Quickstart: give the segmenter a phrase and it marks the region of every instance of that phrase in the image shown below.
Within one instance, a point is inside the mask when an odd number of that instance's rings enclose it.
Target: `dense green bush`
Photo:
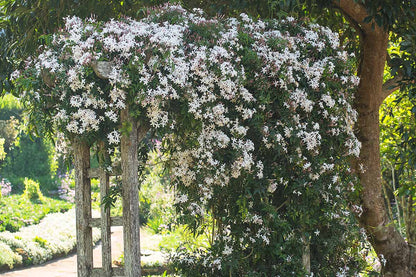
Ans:
[[[25,132],[23,122],[22,105],[19,100],[11,95],[6,95],[0,99],[0,138],[5,138],[4,147],[6,155],[5,159],[0,164],[0,175],[10,180],[13,186],[13,192],[21,192],[24,188],[23,182],[26,177],[36,180],[42,184],[41,188],[44,192],[57,189],[55,177],[57,168],[57,163],[55,158],[54,145],[51,141],[45,138],[33,137]]]
[[[4,150],[4,144],[5,140],[4,138],[0,138],[0,161],[1,161],[5,158],[6,154],[6,152]]]
[[[25,197],[29,200],[33,202],[42,202],[44,201],[44,197],[40,189],[39,183],[37,183],[37,182],[27,178],[25,178],[24,183],[25,188],[23,193],[23,197]]]
[[[7,154],[4,166],[0,173],[12,182],[14,192],[20,192],[25,188],[23,183],[25,178],[30,178],[37,181],[42,184],[41,188],[44,192],[57,189],[55,178],[57,165],[54,159],[54,145],[48,140],[40,138],[32,138],[27,134],[21,134],[20,136],[18,145],[14,147],[14,149]]]
[[[12,117],[16,118],[20,120],[22,117],[23,106],[19,100],[11,94],[7,94],[0,98],[0,120],[8,120]]]

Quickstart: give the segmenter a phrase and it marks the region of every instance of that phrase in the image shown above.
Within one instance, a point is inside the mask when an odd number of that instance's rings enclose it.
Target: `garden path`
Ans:
[[[77,275],[76,254],[72,254],[66,257],[50,261],[46,263],[27,268],[15,270],[7,273],[0,274],[1,277],[76,277]],[[112,259],[114,260],[119,258],[123,250],[123,236],[122,227],[112,227]],[[93,255],[94,253],[94,267],[101,267],[101,248],[100,243],[94,248]],[[145,232],[140,232],[145,235]]]

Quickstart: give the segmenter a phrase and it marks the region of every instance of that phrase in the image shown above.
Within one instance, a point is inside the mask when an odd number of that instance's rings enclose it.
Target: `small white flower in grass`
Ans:
[[[76,121],[72,120],[73,121],[70,121],[66,127],[67,130],[72,133],[79,133],[78,129],[78,125]]]
[[[218,269],[219,270],[221,270],[221,260],[222,259],[218,258],[212,262],[212,265]]]
[[[313,132],[309,132],[301,131],[298,133],[298,137],[302,139],[302,142],[306,144],[307,151],[308,150],[312,150],[319,146],[320,146],[321,135],[320,135],[318,131]]]
[[[262,225],[263,223],[263,218],[262,220],[261,216],[254,214],[252,217],[251,221],[255,224]]]
[[[326,94],[321,96],[322,101],[330,108],[334,107],[334,106],[336,103],[334,99],[332,99],[332,97],[330,95]]]
[[[120,141],[120,133],[117,131],[115,130],[113,131],[107,135],[108,140],[109,144],[118,144]]]
[[[20,70],[17,70],[13,71],[10,77],[10,79],[14,81],[14,80],[18,79],[21,75],[21,71]]]

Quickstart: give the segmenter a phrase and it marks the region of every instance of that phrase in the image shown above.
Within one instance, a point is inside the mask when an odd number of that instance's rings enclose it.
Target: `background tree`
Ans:
[[[415,234],[416,228],[414,201],[416,196],[414,184],[415,180],[413,156],[413,152],[405,140],[413,140],[415,136],[415,118],[411,111],[414,104],[406,97],[405,92],[396,92],[387,98],[380,109],[381,151],[382,176],[383,180],[383,192],[388,210],[389,218],[396,225],[398,229],[405,237],[409,244],[415,244],[416,240]]]

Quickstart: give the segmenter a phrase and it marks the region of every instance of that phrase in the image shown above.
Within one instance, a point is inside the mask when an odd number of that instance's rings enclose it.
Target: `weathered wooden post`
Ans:
[[[99,174],[100,188],[101,210],[101,230],[102,252],[102,268],[103,270],[102,277],[111,277],[113,273],[112,267],[111,246],[111,228],[110,207],[103,206],[103,201],[109,190],[109,175],[103,167],[103,164],[109,160],[108,154],[105,148],[104,142],[100,142],[99,147],[101,154],[102,160],[100,160],[100,165],[101,163]]]
[[[139,213],[139,203],[138,164],[138,123],[130,116],[128,107],[121,112],[121,122],[129,125],[130,131],[121,135],[121,157],[122,179],[122,192],[123,214],[124,253],[125,261],[125,277],[141,277],[141,268],[140,263],[141,259],[140,254],[140,236]]]
[[[75,186],[76,222],[77,252],[77,267],[78,277],[87,277],[91,276],[93,265],[93,251],[92,246],[93,242],[92,237],[92,229],[90,225],[90,221],[92,217],[91,204],[91,183],[88,174],[88,170],[90,167],[90,150],[89,146],[86,142],[76,139],[72,141],[74,150],[75,176]]]
[[[311,264],[310,241],[309,239],[305,239],[304,243],[303,241],[302,258],[302,263],[304,268],[309,275],[311,272]]]

